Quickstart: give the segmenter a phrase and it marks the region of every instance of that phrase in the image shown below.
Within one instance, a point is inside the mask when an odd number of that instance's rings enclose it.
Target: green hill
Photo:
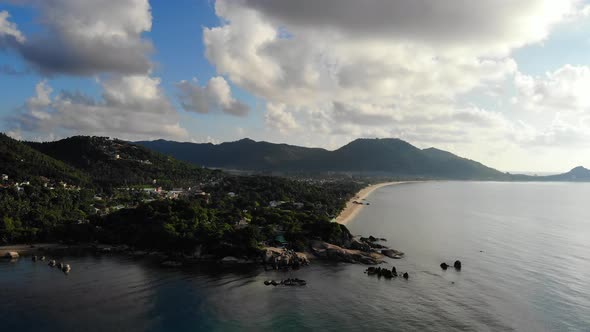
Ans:
[[[11,138],[4,134],[0,134],[0,172],[9,176],[9,179],[18,182],[34,180],[35,178],[44,177],[57,182],[61,181],[75,185],[86,185],[91,182],[90,177],[82,172],[62,162],[40,152],[21,142]]]
[[[108,187],[128,185],[153,185],[155,179],[157,185],[166,187],[190,185],[197,183],[210,172],[199,167],[175,159],[147,149],[121,140],[102,137],[76,136],[57,141],[44,143],[28,142],[27,145],[39,151],[63,162],[88,174],[99,187]]]

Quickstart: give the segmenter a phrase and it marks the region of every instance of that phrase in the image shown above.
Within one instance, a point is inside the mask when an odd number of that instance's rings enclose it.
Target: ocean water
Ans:
[[[367,198],[371,205],[363,209],[349,227],[353,233],[387,238],[387,245],[406,252],[404,260],[387,260],[386,267],[396,266],[399,272],[408,272],[411,278],[386,280],[364,274],[365,266],[314,262],[311,266],[294,272],[265,271],[259,267],[241,268],[203,266],[177,269],[163,269],[147,261],[123,256],[88,256],[59,258],[72,265],[72,273],[66,275],[39,262],[22,259],[16,262],[0,261],[0,331],[285,331],[304,330],[349,331],[369,330],[374,331],[590,331],[590,212],[588,204],[590,184],[552,183],[432,182],[383,187]],[[265,279],[282,279],[296,277],[309,281],[306,287],[273,287],[262,284]],[[442,271],[438,265],[444,261],[451,264],[458,258],[463,262],[463,269]]]

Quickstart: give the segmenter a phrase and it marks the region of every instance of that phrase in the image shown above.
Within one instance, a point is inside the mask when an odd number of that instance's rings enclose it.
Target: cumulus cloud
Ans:
[[[249,111],[249,107],[245,104],[235,99],[232,95],[230,86],[222,76],[217,76],[210,79],[206,86],[200,86],[196,80],[192,82],[186,81],[182,81],[176,84],[179,91],[179,97],[181,105],[185,111],[189,112],[204,113],[208,113],[217,111],[236,116],[246,116]]]
[[[267,113],[265,116],[266,123],[271,127],[276,128],[282,132],[287,132],[299,128],[299,126],[291,113],[285,111],[286,106],[283,104],[268,103],[267,106]]]
[[[156,138],[183,139],[188,136],[186,130],[179,125],[178,117],[169,100],[165,97],[160,88],[160,80],[144,75],[135,75],[131,76],[120,76],[101,82],[103,90],[102,99],[96,100],[78,92],[62,92],[55,97],[51,96],[53,90],[46,81],[42,81],[36,85],[36,94],[27,101],[24,107],[26,111],[15,119],[14,131],[27,133],[63,136],[75,134],[114,136],[130,140]]]
[[[367,98],[367,92],[371,91],[371,98],[392,97],[403,94],[421,95],[434,93],[452,95],[467,91],[487,81],[496,81],[515,71],[515,62],[508,57],[509,50],[544,39],[552,26],[567,16],[575,7],[576,1],[552,1],[530,0],[520,2],[487,0],[474,2],[456,1],[404,1],[372,0],[368,3],[355,1],[232,1],[218,0],[216,4],[216,13],[228,23],[220,27],[206,28],[203,33],[208,57],[221,73],[227,74],[231,80],[258,95],[274,101],[293,103],[311,103],[321,100],[340,98],[352,99]]]
[[[25,42],[25,37],[18,28],[16,24],[10,21],[10,14],[6,11],[0,11],[0,49],[5,48],[12,47],[21,43]]]
[[[519,73],[515,76],[515,80],[514,84],[517,89],[517,95],[513,102],[526,109],[531,110],[555,112],[590,112],[590,67],[584,66],[578,66],[566,65],[552,72],[548,72],[543,76],[535,77],[526,75]]]
[[[526,136],[521,137],[521,143],[536,146],[573,147],[590,146],[590,94],[590,66],[573,66],[568,64],[561,67],[552,72],[547,72],[543,75],[533,76],[517,73],[514,79],[514,85],[516,89],[516,95],[512,99],[512,109],[523,116],[530,115],[530,122],[535,122],[535,126],[528,126]]]
[[[146,55],[153,49],[151,43],[141,37],[143,33],[151,30],[151,13],[148,0],[124,0],[114,1],[104,0],[90,1],[68,0],[20,0],[16,2],[28,5],[38,8],[41,16],[39,21],[45,28],[43,32],[25,38],[15,25],[7,22],[7,12],[0,12],[0,46],[5,43],[6,35],[15,39],[9,46],[21,54],[24,59],[36,69],[45,74],[60,74],[89,75],[107,72],[127,74],[147,73],[152,66]]]
[[[578,0],[526,0],[515,2],[510,0],[450,1],[354,0],[297,1],[281,0],[217,0],[214,9],[223,22],[220,26],[202,29],[207,57],[217,70],[235,84],[267,102],[266,122],[269,128],[279,129],[283,141],[288,137],[300,139],[299,128],[305,128],[310,133],[303,138],[312,145],[339,137],[332,147],[359,136],[372,137],[392,136],[404,138],[422,146],[449,144],[469,154],[483,144],[500,152],[508,144],[521,144],[540,134],[522,130],[529,124],[515,121],[511,114],[465,102],[465,96],[476,92],[484,96],[493,95],[519,73],[517,64],[511,54],[515,49],[544,41],[556,25],[584,15],[583,3]]]

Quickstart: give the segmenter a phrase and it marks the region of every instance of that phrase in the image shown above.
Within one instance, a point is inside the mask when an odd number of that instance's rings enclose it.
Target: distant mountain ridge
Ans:
[[[186,180],[194,181],[212,174],[206,167],[262,172],[276,172],[309,174],[328,173],[351,173],[363,176],[371,176],[424,179],[523,181],[590,181],[590,170],[580,166],[562,174],[543,176],[534,176],[504,173],[479,163],[436,148],[419,149],[400,139],[357,139],[334,151],[318,148],[311,148],[265,142],[258,142],[248,139],[218,144],[202,143],[184,143],[161,140],[130,143],[125,141],[103,137],[76,136],[52,142],[41,143],[33,142],[20,142],[0,133],[0,151],[1,173],[6,174],[12,179],[24,180],[42,176],[72,184],[86,185],[92,182],[102,187],[151,183],[154,178],[160,186],[185,185]]]
[[[164,140],[135,142],[135,143],[182,160],[206,167],[255,171],[292,172],[308,173],[321,172],[343,172],[360,173],[366,175],[378,175],[402,177],[416,177],[450,179],[459,179],[506,180],[508,175],[477,162],[457,156],[449,152],[432,148],[422,150],[400,139],[388,138],[384,139],[357,139],[334,151],[317,148],[310,148],[265,142],[258,142],[248,139],[214,145],[210,143],[182,143]]]

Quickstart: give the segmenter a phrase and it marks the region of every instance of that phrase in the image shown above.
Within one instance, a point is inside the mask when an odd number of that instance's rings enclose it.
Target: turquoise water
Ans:
[[[590,184],[522,183],[435,182],[384,187],[374,192],[368,199],[371,205],[362,210],[349,227],[354,234],[385,236],[389,246],[407,252],[403,260],[388,260],[385,266],[395,265],[398,271],[409,271],[410,279],[384,280],[362,274],[366,267],[357,265],[313,263],[310,267],[288,274],[256,268],[226,268],[222,271],[210,266],[176,269],[163,269],[146,261],[123,256],[102,257],[88,256],[59,258],[72,265],[72,272],[67,276],[43,263],[22,259],[16,262],[0,262],[0,330],[13,331],[279,331],[306,330],[355,331],[366,329],[377,331],[401,330],[444,331],[448,330],[589,331],[590,327],[590,216],[587,203],[590,192]],[[265,279],[282,279],[295,276],[308,281],[307,287],[295,288],[264,286]],[[464,262],[462,271],[440,269],[439,264],[444,261],[451,264],[456,258]]]

